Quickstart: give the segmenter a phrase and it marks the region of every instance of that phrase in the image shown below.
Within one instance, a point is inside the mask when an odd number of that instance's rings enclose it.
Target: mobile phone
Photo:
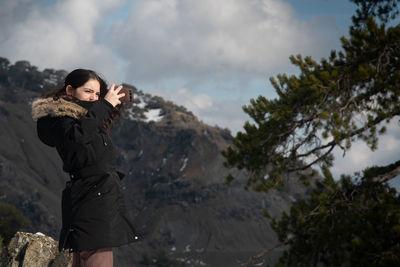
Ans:
[[[133,91],[129,88],[125,87],[121,87],[123,88],[118,92],[121,93],[125,93],[125,96],[121,98],[120,99],[121,102],[133,102]]]

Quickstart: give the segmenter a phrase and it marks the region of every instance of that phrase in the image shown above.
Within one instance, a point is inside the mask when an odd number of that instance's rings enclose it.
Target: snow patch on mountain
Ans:
[[[149,103],[151,99],[148,96],[144,95],[134,94],[134,103],[132,103],[132,106],[126,109],[127,116],[130,120],[139,121],[149,122],[153,121],[154,122],[158,122],[162,120],[163,118],[162,113],[162,109],[160,108],[149,108]]]

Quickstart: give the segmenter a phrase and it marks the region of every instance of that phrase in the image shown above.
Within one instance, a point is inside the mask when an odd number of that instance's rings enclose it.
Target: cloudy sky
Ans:
[[[46,68],[72,70],[76,68],[90,68],[99,72],[111,83],[127,82],[148,93],[158,95],[185,106],[206,123],[230,129],[234,135],[249,118],[243,113],[241,107],[260,94],[272,98],[276,96],[268,78],[281,73],[297,73],[287,58],[293,54],[310,55],[317,59],[327,56],[330,50],[340,48],[339,38],[346,34],[355,6],[346,0],[135,0],[0,0],[0,56],[8,58],[12,63],[18,60],[27,60],[42,70]],[[354,170],[376,160],[377,154],[372,155],[364,145],[360,143],[343,160],[340,155],[335,173]],[[396,156],[400,144],[399,125],[395,124],[389,132],[378,153],[382,154],[382,164]]]

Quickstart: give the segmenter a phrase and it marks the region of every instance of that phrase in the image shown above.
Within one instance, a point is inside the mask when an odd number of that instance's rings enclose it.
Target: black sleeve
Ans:
[[[97,133],[99,128],[104,127],[104,123],[111,115],[114,108],[108,101],[104,99],[97,101],[93,104],[84,117],[79,120],[77,120],[67,116],[61,117],[54,121],[54,123],[51,127],[51,131],[54,136],[54,140],[56,145],[73,142],[74,143],[88,143],[91,141],[93,134]]]

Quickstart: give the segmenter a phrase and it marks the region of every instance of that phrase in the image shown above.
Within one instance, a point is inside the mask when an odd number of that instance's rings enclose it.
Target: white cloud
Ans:
[[[24,19],[28,10],[33,6],[33,0],[3,0],[0,5],[0,25],[2,26],[0,29],[0,43],[6,40],[13,32],[15,24],[18,23]]]
[[[205,94],[192,94],[188,89],[184,88],[179,88],[171,92],[161,89],[151,89],[150,91],[152,94],[161,96],[177,104],[185,107],[189,110],[197,114],[203,109],[210,108],[213,104],[212,98]]]
[[[219,79],[239,79],[247,76],[252,77],[266,76],[270,73],[276,73],[287,69],[289,65],[288,57],[292,54],[302,53],[308,55],[322,55],[321,51],[332,48],[326,40],[318,39],[320,35],[313,32],[313,25],[298,21],[290,5],[281,0],[185,0],[146,0],[138,3],[132,11],[129,18],[116,24],[113,31],[113,38],[117,41],[119,55],[127,61],[129,65],[128,74],[135,80],[150,81],[156,79],[184,76],[188,79],[206,80]]]
[[[213,103],[212,99],[208,95],[204,94],[191,95],[189,91],[185,88],[179,88],[174,96],[174,97],[178,103],[184,103],[185,106],[190,110],[197,111],[202,109],[211,107]]]
[[[367,167],[374,165],[383,166],[400,160],[399,156],[400,140],[400,135],[398,118],[394,118],[387,127],[387,132],[383,135],[379,136],[378,149],[375,151],[371,151],[364,142],[358,141],[352,145],[352,147],[346,154],[344,158],[340,149],[335,151],[335,164],[332,170],[335,177],[338,177],[342,174],[352,174],[356,171],[361,171]]]
[[[96,41],[96,28],[108,12],[121,5],[122,0],[110,0],[102,1],[90,0],[82,1],[78,0],[58,1],[50,5],[42,5],[26,0],[13,1],[7,0],[1,4],[2,13],[21,14],[17,17],[11,16],[3,18],[8,26],[0,29],[0,48],[4,56],[8,57],[11,61],[22,60],[28,60],[34,65],[44,68],[51,68],[72,70],[79,67],[92,68],[114,79],[118,76],[111,50],[106,45]],[[29,2],[29,9],[24,5]]]
[[[150,94],[158,95],[177,104],[185,107],[201,120],[210,125],[214,126],[216,125],[222,128],[229,128],[234,136],[238,130],[242,130],[244,122],[247,118],[241,108],[241,104],[239,100],[214,100],[209,96],[205,94],[197,94],[185,88],[179,88],[175,90],[169,91],[161,89],[156,89],[154,88],[150,90]]]
[[[227,128],[231,130],[231,133],[234,137],[238,131],[243,131],[243,126],[245,121],[250,119],[243,111],[241,107],[242,105],[241,100],[237,100],[219,100],[214,103],[212,107],[204,109],[199,112],[199,116],[202,120],[210,125],[216,125],[222,128]]]

